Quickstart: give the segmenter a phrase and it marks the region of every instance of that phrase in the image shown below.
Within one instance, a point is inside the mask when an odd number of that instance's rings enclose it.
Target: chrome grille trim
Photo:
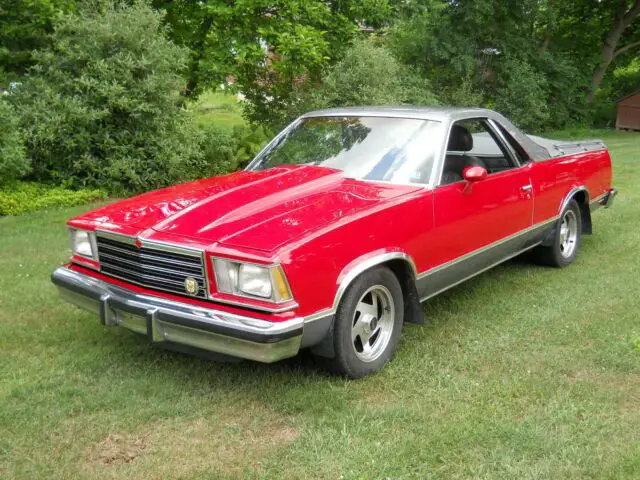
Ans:
[[[193,298],[208,299],[208,288],[205,270],[204,252],[189,248],[185,248],[141,239],[142,246],[138,248],[135,244],[136,238],[97,230],[96,239],[100,269],[103,274],[137,285]],[[185,279],[190,277],[196,280],[199,288],[196,295],[188,295],[185,290]]]

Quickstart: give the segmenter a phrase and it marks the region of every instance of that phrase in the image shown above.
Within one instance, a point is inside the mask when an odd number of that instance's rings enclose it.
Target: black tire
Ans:
[[[329,370],[353,379],[360,378],[380,371],[394,355],[400,336],[403,323],[404,311],[403,295],[400,283],[394,273],[386,267],[377,267],[363,273],[355,279],[347,289],[339,303],[331,332],[335,356],[324,360],[324,364]],[[366,303],[370,300],[380,314],[378,319],[367,323],[369,329],[365,333],[371,333],[376,324],[380,329],[377,338],[374,333],[366,343],[374,345],[377,350],[377,356],[366,361],[361,358],[366,354],[359,336],[353,343],[352,332],[361,317],[366,318],[356,308],[362,303]],[[381,299],[388,296],[389,308],[385,309]],[[371,330],[371,322],[375,322],[374,326]],[[358,346],[363,350],[358,352]]]
[[[574,262],[580,246],[582,237],[582,217],[579,205],[575,200],[571,200],[560,216],[554,228],[551,244],[547,246],[540,246],[534,249],[534,255],[537,262],[542,264],[559,268],[563,268]],[[562,236],[563,222],[573,222],[571,229],[575,229],[575,239],[569,252],[563,241]]]

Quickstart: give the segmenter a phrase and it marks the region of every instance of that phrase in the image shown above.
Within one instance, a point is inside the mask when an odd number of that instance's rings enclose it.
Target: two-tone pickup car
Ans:
[[[500,114],[483,109],[377,108],[334,109],[305,114],[272,140],[243,171],[165,188],[105,206],[68,221],[73,253],[69,263],[56,269],[51,276],[65,299],[98,315],[103,325],[118,325],[147,336],[150,341],[175,349],[212,352],[270,363],[293,355],[308,347],[334,370],[354,379],[380,370],[395,352],[404,322],[422,323],[421,302],[527,250],[534,250],[536,259],[561,268],[574,262],[583,234],[592,233],[591,213],[598,207],[610,205],[617,191],[611,188],[611,161],[602,142],[564,143],[527,136]]]

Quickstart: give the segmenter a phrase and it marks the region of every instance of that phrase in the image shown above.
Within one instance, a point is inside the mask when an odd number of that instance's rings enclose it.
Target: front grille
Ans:
[[[96,239],[101,272],[106,275],[149,288],[192,297],[206,298],[206,286],[201,253],[187,250],[181,251],[174,247],[165,250],[160,247],[155,247],[144,246],[139,248],[128,242],[102,236],[99,232]],[[196,294],[190,296],[186,290],[185,281],[188,277],[197,280],[198,290]]]

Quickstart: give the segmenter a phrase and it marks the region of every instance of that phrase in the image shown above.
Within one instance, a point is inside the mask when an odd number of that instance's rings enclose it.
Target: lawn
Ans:
[[[242,107],[235,95],[221,91],[207,91],[200,95],[197,100],[188,105],[189,110],[193,113],[197,125],[202,128],[210,125],[214,125],[226,128],[232,128],[237,125],[244,125],[245,121],[242,115]]]
[[[69,255],[64,221],[90,206],[45,211],[0,220],[0,476],[8,478],[382,478],[638,478],[640,467],[640,251],[640,134],[595,132],[609,142],[614,162],[614,183],[620,192],[613,208],[594,214],[594,235],[585,238],[576,264],[562,270],[533,266],[526,257],[516,259],[447,292],[425,304],[426,326],[406,325],[397,356],[380,375],[352,382],[323,373],[307,354],[272,366],[254,363],[220,364],[152,348],[129,332],[101,327],[95,317],[61,302],[49,280],[50,271]]]

